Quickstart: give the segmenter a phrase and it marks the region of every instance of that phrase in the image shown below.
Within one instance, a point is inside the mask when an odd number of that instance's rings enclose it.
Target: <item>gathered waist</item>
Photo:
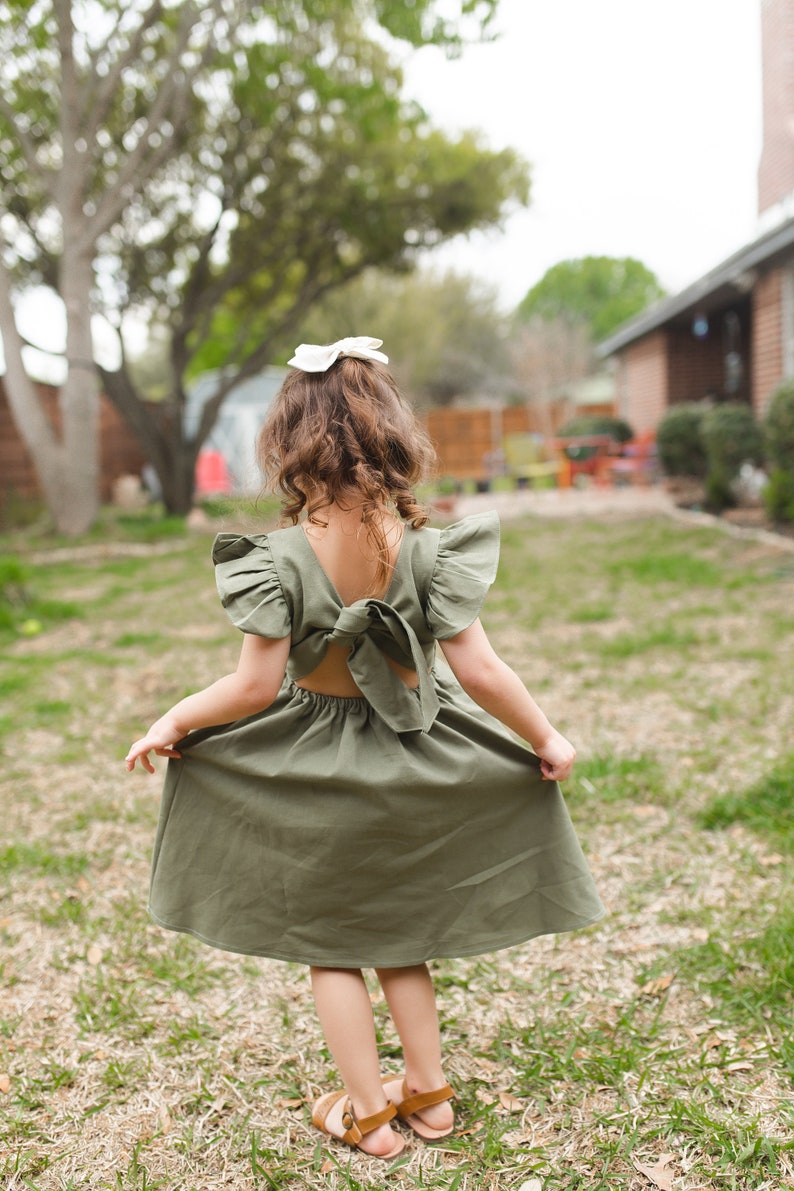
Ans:
[[[343,706],[347,704],[354,706],[359,706],[368,702],[364,694],[354,695],[337,695],[311,690],[288,678],[284,679],[284,688],[287,692],[308,702],[314,702],[321,705],[336,706]]]

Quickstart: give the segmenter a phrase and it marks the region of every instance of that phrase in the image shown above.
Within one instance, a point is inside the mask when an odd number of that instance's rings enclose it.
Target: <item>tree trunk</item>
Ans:
[[[57,510],[66,504],[65,461],[63,446],[48,418],[36,386],[25,370],[22,354],[23,342],[17,328],[11,299],[10,278],[0,257],[0,331],[2,335],[6,360],[5,388],[11,414],[17,430],[31,457],[47,507],[57,523]]]
[[[185,438],[182,403],[176,396],[162,403],[146,403],[138,394],[126,369],[123,365],[120,370],[111,372],[99,368],[104,391],[136,436],[159,481],[163,502],[168,514],[185,516],[193,506],[195,464],[203,439],[201,435],[195,440]]]
[[[162,491],[162,497],[165,508],[169,514],[177,516],[186,516],[194,505],[195,467],[198,451],[193,443],[182,441],[169,444],[171,458],[170,465],[165,474],[159,474]]]
[[[100,504],[99,419],[100,390],[94,362],[91,329],[91,295],[93,283],[92,259],[90,253],[72,253],[65,244],[63,256],[61,291],[66,308],[68,373],[59,395],[62,426],[62,441],[66,462],[64,470],[64,500],[61,508],[53,511],[58,529],[67,534],[78,534],[86,531],[96,520]]]

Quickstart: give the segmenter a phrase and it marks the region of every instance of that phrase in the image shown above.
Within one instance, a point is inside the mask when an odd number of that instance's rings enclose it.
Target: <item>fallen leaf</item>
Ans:
[[[784,862],[784,857],[776,852],[768,855],[759,856],[758,858],[761,865],[767,867],[771,867],[780,865]]]
[[[11,1084],[10,1076],[3,1072],[0,1076],[0,1093],[5,1094],[9,1092]]]
[[[278,1098],[275,1103],[277,1107],[290,1108],[296,1108],[301,1107],[304,1103],[303,1098]]]
[[[169,1133],[172,1127],[172,1119],[166,1105],[161,1105],[158,1112],[158,1116],[160,1125],[161,1133],[165,1134]]]
[[[519,1112],[523,1111],[524,1107],[523,1103],[509,1092],[501,1091],[498,1098],[501,1106],[511,1112]]]
[[[656,1164],[652,1167],[641,1163],[632,1157],[632,1162],[636,1170],[643,1175],[660,1191],[672,1191],[673,1183],[673,1173],[667,1168],[674,1156],[670,1154],[661,1154],[658,1159]]]
[[[675,978],[675,974],[666,974],[650,981],[640,988],[641,995],[658,996],[669,988]]]
[[[542,1191],[542,1181],[538,1179],[533,1178],[522,1183],[518,1190],[519,1191]]]
[[[93,966],[97,966],[102,961],[102,949],[98,946],[94,944],[89,947],[86,954],[86,958],[88,963]]]
[[[738,1061],[740,1062],[733,1062],[726,1065],[725,1070],[729,1072],[752,1071],[754,1066],[748,1062]]]
[[[324,1174],[329,1173],[335,1169],[335,1163],[329,1159],[324,1162],[320,1168],[319,1173]]]

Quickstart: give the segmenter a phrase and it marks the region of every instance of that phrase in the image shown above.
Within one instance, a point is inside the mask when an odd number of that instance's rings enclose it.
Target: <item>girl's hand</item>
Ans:
[[[541,773],[544,780],[557,781],[562,781],[569,777],[573,769],[576,753],[575,749],[568,740],[555,730],[550,734],[535,750],[541,761]]]
[[[125,759],[125,768],[129,773],[134,769],[136,760],[140,760],[142,767],[153,775],[156,771],[148,753],[153,752],[158,756],[181,759],[181,753],[174,748],[174,744],[184,736],[185,732],[181,730],[171,721],[166,716],[152,725],[145,737],[133,743]]]

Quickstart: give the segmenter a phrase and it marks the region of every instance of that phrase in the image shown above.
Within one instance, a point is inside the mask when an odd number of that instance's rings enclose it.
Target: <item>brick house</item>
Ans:
[[[794,0],[761,0],[763,85],[763,145],[758,174],[759,236],[677,295],[667,298],[628,323],[600,345],[600,353],[615,362],[617,412],[640,434],[655,429],[670,404],[705,399],[747,401],[761,417],[773,392],[784,379],[794,376]]]

